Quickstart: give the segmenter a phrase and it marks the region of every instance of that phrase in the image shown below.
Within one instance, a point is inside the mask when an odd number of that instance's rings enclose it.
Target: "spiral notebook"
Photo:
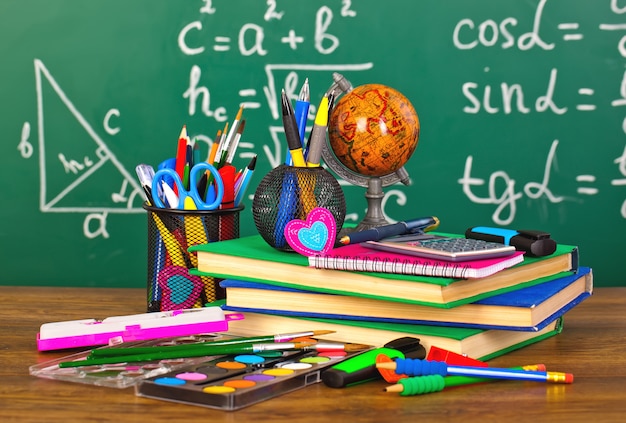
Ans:
[[[523,252],[517,251],[511,255],[495,258],[458,262],[453,262],[429,258],[423,258],[396,253],[382,251],[364,247],[359,244],[353,244],[336,248],[325,255],[309,256],[309,266],[321,269],[343,270],[357,272],[378,272],[411,275],[469,279],[486,277],[513,266],[523,261]]]

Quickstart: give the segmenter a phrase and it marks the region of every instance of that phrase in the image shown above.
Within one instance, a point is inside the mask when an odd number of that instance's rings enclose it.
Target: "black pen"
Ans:
[[[393,236],[424,231],[424,232],[435,229],[439,226],[439,219],[434,216],[429,216],[411,220],[398,222],[394,224],[381,226],[358,232],[354,232],[341,238],[339,242],[344,245],[353,244],[369,241],[376,241]]]
[[[301,143],[298,127],[293,108],[284,90],[283,89],[281,94],[282,106],[282,113],[283,125],[290,153],[291,154],[294,166],[299,167],[305,167],[306,165],[302,150],[302,141]]]

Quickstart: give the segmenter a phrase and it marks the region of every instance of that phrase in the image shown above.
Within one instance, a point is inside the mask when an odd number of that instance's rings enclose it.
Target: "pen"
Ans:
[[[326,141],[326,134],[329,109],[329,99],[327,95],[324,95],[318,108],[308,147],[307,160],[307,167],[319,167],[321,155],[324,144]]]
[[[283,88],[281,95],[283,127],[294,166],[299,167],[305,167],[306,165],[302,151],[302,145],[294,113],[293,108]]]
[[[136,166],[136,173],[144,191],[146,195],[146,199],[150,206],[155,204],[152,197],[152,181],[155,174],[154,169],[152,166],[145,164],[140,164]]]
[[[310,104],[310,94],[308,78],[306,78],[300,92],[295,104],[295,117],[299,133],[300,139],[302,142],[305,138],[307,121]]]
[[[234,205],[235,207],[239,206],[245,194],[248,187],[254,171],[257,159],[257,155],[255,155],[247,166],[239,179],[235,189],[235,196]]]
[[[422,231],[426,232],[435,229],[439,226],[439,219],[433,215],[421,218],[398,222],[394,224],[381,226],[358,232],[354,232],[341,238],[340,243],[344,245],[353,244],[368,241],[376,241],[393,236]]]
[[[241,354],[248,353],[255,353],[265,351],[300,349],[311,344],[308,342],[300,342],[296,343],[284,342],[279,343],[270,343],[227,345],[202,348],[191,348],[172,351],[156,351],[151,353],[101,357],[81,360],[62,362],[58,364],[60,368],[65,368],[109,364],[150,361],[194,357]]]

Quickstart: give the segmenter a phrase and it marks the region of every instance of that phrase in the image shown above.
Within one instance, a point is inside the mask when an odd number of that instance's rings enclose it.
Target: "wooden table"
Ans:
[[[457,421],[470,422],[548,421],[553,422],[617,422],[626,420],[626,288],[596,288],[594,295],[566,315],[562,334],[490,361],[491,366],[504,367],[530,363],[545,363],[550,370],[572,372],[576,380],[571,386],[530,382],[506,381],[459,387],[428,395],[407,397],[381,391],[388,384],[381,380],[343,389],[334,389],[318,384],[233,412],[223,411],[138,397],[132,389],[119,389],[37,378],[29,375],[28,366],[68,355],[56,352],[39,353],[36,348],[36,334],[41,324],[48,322],[141,313],[145,310],[143,289],[130,289],[9,287],[2,286],[0,294],[0,422],[84,422],[88,421],[147,422],[167,421],[240,422],[250,421],[265,422],[405,422]]]

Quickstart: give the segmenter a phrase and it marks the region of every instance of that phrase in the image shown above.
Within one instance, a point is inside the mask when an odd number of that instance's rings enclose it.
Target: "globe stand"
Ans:
[[[389,224],[383,213],[382,206],[382,201],[384,197],[383,187],[401,182],[406,185],[410,185],[410,179],[405,169],[401,168],[395,172],[379,177],[370,177],[354,173],[348,169],[338,160],[329,144],[327,140],[322,149],[322,157],[326,165],[339,176],[351,184],[368,188],[365,194],[367,205],[366,215],[362,220],[355,228],[344,228],[339,232],[339,237],[347,235],[352,232],[365,230]]]
[[[385,218],[382,209],[382,200],[384,197],[384,193],[382,189],[382,180],[378,177],[369,178],[367,190],[365,194],[365,197],[367,201],[367,210],[366,215],[362,221],[357,226],[354,230],[359,231],[365,230],[380,226],[390,224]]]

